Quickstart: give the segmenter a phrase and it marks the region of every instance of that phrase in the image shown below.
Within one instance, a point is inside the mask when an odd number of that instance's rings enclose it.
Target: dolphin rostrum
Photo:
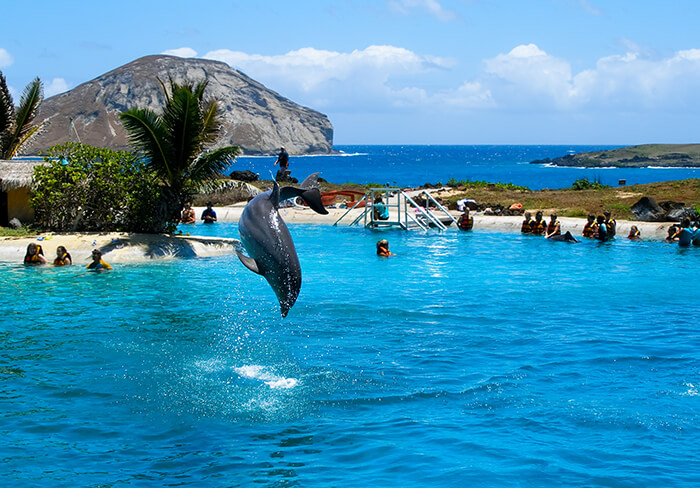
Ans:
[[[279,301],[282,316],[286,317],[297,298],[301,287],[301,270],[298,258],[289,230],[279,214],[279,202],[300,196],[316,213],[328,214],[322,203],[318,183],[318,173],[314,173],[306,178],[298,188],[287,186],[280,188],[275,180],[272,189],[258,195],[247,204],[239,220],[239,231],[242,244],[247,252],[248,256],[237,250],[238,257],[247,268],[265,278],[273,289]]]

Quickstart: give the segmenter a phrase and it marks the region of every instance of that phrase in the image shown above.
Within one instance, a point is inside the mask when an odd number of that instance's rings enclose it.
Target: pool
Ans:
[[[81,267],[39,269],[0,263],[0,283],[4,298],[0,307],[0,406],[0,473],[8,486],[301,486],[305,487],[428,486],[696,486],[700,479],[700,343],[696,276],[700,263],[700,248],[683,249],[657,241],[565,244],[531,237],[479,230],[469,233],[370,232],[362,229],[290,224],[304,274],[301,295],[287,318],[280,318],[278,302],[266,282],[230,256],[118,265],[112,273],[88,273]],[[198,234],[238,237],[236,223],[196,227]],[[375,242],[387,237],[396,256],[383,259],[375,255]]]

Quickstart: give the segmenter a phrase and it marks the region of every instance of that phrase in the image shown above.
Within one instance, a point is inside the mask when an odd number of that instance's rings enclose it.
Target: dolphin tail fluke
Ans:
[[[279,200],[281,201],[297,197],[301,197],[307,205],[319,214],[328,214],[328,212],[325,208],[321,200],[321,195],[318,188],[303,189],[287,186],[281,188],[279,191]]]
[[[320,191],[317,187],[312,189],[306,190],[300,195],[303,200],[316,212],[320,214],[327,214],[329,213],[322,203]]]
[[[240,252],[240,251],[236,250],[236,253],[239,259],[245,267],[257,274],[262,275],[261,271],[260,271],[256,261]]]

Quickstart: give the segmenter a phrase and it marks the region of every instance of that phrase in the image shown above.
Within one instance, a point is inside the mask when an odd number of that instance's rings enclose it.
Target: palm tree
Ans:
[[[22,95],[19,106],[15,107],[4,76],[0,71],[0,159],[10,160],[18,154],[20,150],[41,128],[43,124],[33,125],[40,104],[43,99],[43,85],[38,77],[28,84]]]
[[[145,158],[149,167],[157,173],[164,185],[163,217],[171,225],[178,220],[181,210],[202,184],[212,180],[226,168],[241,151],[237,145],[208,150],[216,141],[220,132],[220,113],[217,101],[203,98],[207,82],[177,84],[170,78],[168,87],[159,79],[165,94],[166,102],[162,113],[158,114],[150,109],[132,109],[120,114],[120,119],[128,134],[130,142]]]

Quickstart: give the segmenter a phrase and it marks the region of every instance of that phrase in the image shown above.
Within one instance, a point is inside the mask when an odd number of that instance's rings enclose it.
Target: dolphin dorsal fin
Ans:
[[[313,173],[308,176],[304,180],[300,185],[301,189],[307,190],[319,187],[318,175],[321,173],[319,172]]]
[[[260,271],[256,261],[252,258],[247,256],[240,252],[241,251],[236,250],[236,254],[243,265],[253,272],[257,274],[262,275],[261,271]]]

